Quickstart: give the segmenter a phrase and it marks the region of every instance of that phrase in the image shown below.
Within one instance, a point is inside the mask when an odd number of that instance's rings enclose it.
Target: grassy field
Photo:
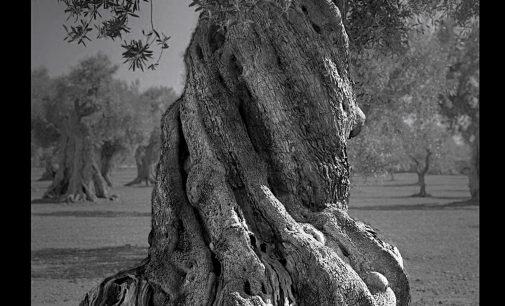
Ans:
[[[457,204],[469,197],[466,176],[427,176],[427,184],[431,198],[414,198],[409,196],[418,191],[418,187],[411,184],[417,180],[413,174],[398,174],[395,181],[370,181],[366,183],[358,178],[354,178],[349,214],[372,225],[396,244],[402,254],[411,283],[412,305],[479,305],[479,207]],[[150,228],[150,205],[151,187],[122,187],[135,176],[135,169],[119,169],[111,177],[116,185],[113,192],[120,196],[120,201],[76,204],[31,203],[31,295],[32,305],[77,305],[85,292],[105,277],[119,270],[133,265],[144,258],[147,253],[147,238]],[[40,198],[50,182],[36,182],[41,173],[41,169],[32,169],[31,199]]]

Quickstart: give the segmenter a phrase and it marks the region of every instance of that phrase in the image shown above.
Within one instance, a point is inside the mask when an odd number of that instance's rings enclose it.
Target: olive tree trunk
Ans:
[[[422,172],[417,172],[418,180],[417,184],[420,186],[420,189],[418,193],[413,196],[422,197],[427,197],[428,195],[426,191],[425,175],[424,172],[420,171]]]
[[[113,187],[112,182],[110,178],[111,173],[114,167],[114,160],[121,151],[125,149],[121,143],[117,141],[105,141],[100,148],[100,172],[106,183],[107,183],[108,187]]]
[[[395,181],[395,170],[393,169],[389,171],[388,170],[389,176],[389,180],[391,181]]]
[[[83,108],[79,106],[78,102],[74,102],[74,110],[64,124],[62,131],[59,160],[58,162],[59,166],[52,183],[42,198],[60,201],[67,201],[71,202],[84,201],[94,201],[100,198],[109,198],[109,192],[107,184],[100,171],[95,155],[94,144],[88,126],[82,122],[82,118],[89,115],[95,111],[88,108]]]
[[[160,155],[160,133],[155,131],[150,135],[149,145],[139,145],[136,150],[135,154],[135,158],[137,167],[137,177],[124,186],[130,186],[144,182],[147,187],[149,183],[154,184],[155,182],[155,166],[159,159]]]
[[[183,95],[167,110],[162,119],[161,152],[152,199],[152,228],[150,233],[148,257],[137,267],[111,276],[87,293],[80,305],[407,305],[410,299],[409,284],[398,249],[382,240],[372,228],[351,218],[347,212],[350,184],[346,145],[348,138],[363,124],[364,116],[355,103],[349,72],[348,42],[337,7],[330,0],[294,0],[288,14],[284,14],[270,2],[262,1],[247,14],[252,23],[231,24],[222,29],[201,17],[185,55],[187,80]]]
[[[56,169],[53,164],[53,158],[52,154],[45,154],[44,157],[44,171],[40,178],[39,177],[38,181],[52,181],[54,178],[57,170]]]
[[[479,156],[479,145],[480,147],[479,138],[479,131],[477,131],[476,136],[471,146],[471,158],[470,162],[469,183],[469,188],[471,196],[471,199],[479,203],[479,167],[480,163]]]
[[[416,184],[420,186],[420,191],[412,196],[419,197],[427,197],[431,196],[426,192],[426,186],[425,177],[428,172],[430,168],[431,157],[432,155],[432,151],[428,149],[426,149],[426,154],[424,159],[424,163],[419,161],[418,159],[412,156],[411,155],[411,159],[415,162],[416,166],[415,168],[418,179],[417,183]]]

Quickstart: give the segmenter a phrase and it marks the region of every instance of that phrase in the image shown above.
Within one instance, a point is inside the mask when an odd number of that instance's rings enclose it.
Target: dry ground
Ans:
[[[366,183],[355,177],[351,200],[350,215],[371,224],[396,244],[401,251],[411,282],[412,305],[479,305],[479,208],[475,206],[451,204],[468,198],[467,179],[463,176],[427,176],[428,192],[432,194],[432,198],[412,198],[418,187],[411,184],[416,180],[413,174],[398,174],[395,181],[372,181]],[[150,203],[151,187],[122,187],[135,176],[135,169],[122,169],[115,172],[112,178],[115,184],[114,193],[119,195],[121,201],[77,204],[31,203],[31,305],[77,305],[85,292],[105,277],[119,270],[134,265],[147,255],[147,238],[150,227]],[[41,173],[41,169],[32,169],[32,182],[31,191],[32,199],[39,198],[50,182],[36,182]]]

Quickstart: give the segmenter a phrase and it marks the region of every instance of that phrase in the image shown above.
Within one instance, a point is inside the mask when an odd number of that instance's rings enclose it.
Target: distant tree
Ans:
[[[177,96],[173,89],[168,87],[152,87],[145,90],[140,96],[137,105],[137,116],[142,123],[143,141],[137,147],[135,151],[135,158],[137,169],[137,176],[125,185],[130,186],[144,182],[147,185],[155,183],[155,166],[159,159],[160,154],[161,128],[161,118],[166,108],[176,100]]]
[[[480,1],[476,0],[417,0],[415,1],[410,1],[410,8],[415,14],[424,13],[433,16],[437,16],[437,20],[434,20],[435,23],[445,20],[453,20],[458,27],[462,29],[468,29],[472,27],[475,21],[479,19],[480,7]]]
[[[428,196],[426,189],[425,176],[432,166],[434,161],[439,161],[447,156],[444,153],[447,134],[446,127],[443,123],[438,102],[439,95],[445,94],[448,90],[449,85],[445,76],[450,64],[447,60],[447,55],[450,50],[446,44],[439,42],[437,28],[431,28],[420,32],[416,31],[411,33],[411,46],[400,64],[401,72],[392,84],[391,90],[399,89],[396,94],[400,102],[397,108],[398,122],[401,126],[396,131],[400,138],[404,152],[414,163],[414,169],[418,176],[418,182],[420,190],[417,196]]]
[[[358,138],[349,145],[349,158],[352,163],[353,172],[364,177],[365,181],[369,178],[387,175],[394,181],[394,173],[399,169],[401,164],[405,163],[405,160],[400,139],[391,126],[396,118],[392,119],[383,114],[380,120],[373,121],[373,124],[366,124],[361,132],[362,136]]]
[[[448,162],[442,164],[440,169],[443,173],[454,174],[461,174],[465,172],[465,168],[468,168],[470,156],[470,146],[463,140],[458,135],[454,135],[450,127],[445,124],[448,134],[444,146],[447,151],[447,156],[451,157],[446,161]],[[441,120],[444,120],[443,116]]]
[[[437,46],[425,52],[428,57],[432,54],[442,69],[446,69],[454,62],[454,58],[451,54],[456,46],[468,45],[466,41],[478,22],[479,16],[479,2],[472,0],[455,0],[447,1],[421,0],[419,1],[410,1],[407,8],[400,11],[407,21],[392,37],[402,38],[395,40],[402,43],[395,44],[391,42],[383,44],[384,48],[355,48],[358,52],[351,53],[355,58],[353,65],[356,83],[355,89],[362,108],[367,117],[367,122],[360,140],[350,144],[350,155],[359,163],[354,163],[356,170],[373,175],[384,173],[383,162],[384,156],[394,156],[380,150],[379,139],[383,136],[387,138],[384,143],[390,143],[396,137],[392,134],[387,135],[376,135],[375,128],[367,129],[367,126],[375,127],[380,126],[381,122],[394,120],[387,115],[400,111],[395,107],[399,98],[407,94],[420,83],[413,82],[410,86],[404,81],[405,75],[404,71],[412,64],[416,67],[420,67],[416,62],[408,60],[404,55],[414,48],[420,48],[418,40],[427,41],[426,37],[431,37],[432,43],[438,38]],[[466,122],[458,116],[452,116],[455,122]],[[449,82],[438,77],[446,87],[450,87]],[[399,86],[393,84],[401,79],[403,85]],[[438,91],[444,97],[449,92]],[[443,70],[439,70],[438,76],[444,74]],[[417,61],[426,61],[420,56]],[[405,32],[405,26],[411,30]],[[441,113],[448,113],[442,108]],[[404,65],[397,65],[401,61]],[[446,107],[452,103],[445,103]],[[356,155],[359,150],[360,155]]]
[[[133,84],[129,86],[124,81],[114,80],[111,84],[109,97],[103,105],[101,112],[102,115],[96,117],[91,126],[95,140],[99,146],[98,150],[100,170],[109,187],[113,187],[110,177],[111,172],[119,155],[129,153],[144,137],[144,124],[138,113],[139,95],[139,91],[137,86]]]
[[[349,143],[349,158],[352,163],[354,172],[364,176],[365,178],[382,176],[388,174],[393,177],[393,173],[406,161],[401,146],[400,139],[396,133],[399,108],[398,103],[399,88],[394,88],[394,84],[397,80],[402,69],[397,65],[403,55],[399,54],[386,54],[373,50],[361,51],[361,58],[360,65],[355,65],[356,78],[360,81],[355,86],[363,111],[367,118],[360,137]]]
[[[160,134],[158,129],[154,129],[149,138],[147,145],[140,144],[135,151],[135,158],[137,169],[137,175],[135,179],[124,185],[126,186],[130,186],[144,182],[147,187],[149,183],[154,184],[155,182],[155,167],[157,162],[159,158],[160,150]]]
[[[418,113],[405,119],[403,126],[399,134],[402,140],[402,146],[405,153],[413,162],[413,168],[418,178],[417,184],[420,186],[420,191],[413,196],[425,197],[430,196],[426,191],[426,182],[425,178],[429,171],[434,167],[434,163],[438,162],[447,157],[444,146],[447,133],[444,126],[440,124],[440,118],[436,116],[431,117],[425,116],[420,116]]]
[[[458,29],[452,24],[446,23],[443,34],[446,36],[451,37],[456,41],[452,50],[451,55],[453,62],[446,75],[449,82],[453,83],[453,89],[445,94],[441,94],[439,98],[441,111],[453,133],[460,136],[471,148],[470,160],[469,183],[469,188],[472,200],[479,201],[479,122],[479,76],[480,72],[479,57],[479,27],[478,22],[475,22],[470,33],[464,37],[458,36]]]
[[[31,72],[31,132],[32,154],[32,158],[37,159],[37,163],[43,162],[44,168],[44,172],[38,180],[51,180],[55,177],[56,169],[53,164],[53,157],[57,151],[57,144],[60,134],[56,127],[53,123],[46,120],[46,115],[44,105],[47,100],[47,95],[52,89],[52,80],[49,76],[46,68],[37,68]]]
[[[135,116],[126,99],[131,95],[126,85],[112,78],[117,69],[104,54],[99,54],[86,58],[71,70],[69,74],[56,79],[54,91],[47,99],[46,106],[46,120],[54,125],[60,133],[59,158],[59,168],[51,185],[45,193],[43,198],[71,201],[93,201],[99,198],[111,198],[109,187],[110,181],[108,174],[110,167],[110,159],[115,154],[97,154],[113,147],[113,152],[117,151],[116,144],[123,144],[126,139],[135,139]]]

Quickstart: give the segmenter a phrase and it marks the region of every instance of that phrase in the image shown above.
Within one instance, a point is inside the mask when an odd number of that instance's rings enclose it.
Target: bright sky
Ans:
[[[113,63],[121,64],[116,76],[129,82],[138,79],[142,90],[150,86],[166,86],[171,87],[180,94],[184,85],[185,72],[182,57],[187,46],[192,32],[196,24],[197,14],[189,6],[190,0],[154,0],[154,23],[157,30],[171,37],[168,43],[170,48],[165,50],[159,66],[155,71],[148,70],[142,71],[129,71],[127,64],[122,64],[123,60],[121,56],[122,49],[118,40],[114,41],[101,39],[89,42],[86,47],[72,43],[64,42],[65,32],[62,26],[65,22],[64,5],[56,0],[31,0],[31,68],[43,66],[47,67],[50,75],[55,76],[68,72],[70,67],[74,66],[83,58],[101,51],[108,55]],[[139,33],[131,38],[143,38],[140,33],[141,29],[149,30],[149,5],[144,3],[140,10],[141,18],[133,18],[129,23],[132,34]]]

